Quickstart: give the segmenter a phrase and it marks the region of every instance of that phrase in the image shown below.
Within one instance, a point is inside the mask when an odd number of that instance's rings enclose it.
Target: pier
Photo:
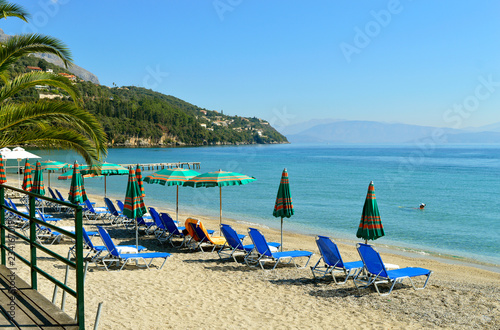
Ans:
[[[201,163],[199,162],[178,162],[174,163],[151,163],[139,164],[135,163],[131,164],[119,164],[122,166],[127,168],[139,166],[142,170],[158,170],[166,168],[181,168],[196,169],[200,169],[201,167]]]

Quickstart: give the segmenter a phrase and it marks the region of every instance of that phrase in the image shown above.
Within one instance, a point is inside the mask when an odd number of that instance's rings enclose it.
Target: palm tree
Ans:
[[[77,152],[90,164],[100,161],[104,158],[107,152],[107,138],[101,125],[94,116],[82,108],[82,99],[77,89],[69,79],[55,74],[43,72],[34,72],[22,74],[13,78],[8,76],[8,68],[22,57],[36,53],[48,53],[58,56],[64,63],[66,67],[72,64],[71,54],[68,48],[61,42],[54,38],[37,34],[26,34],[12,37],[4,43],[0,43],[0,78],[3,82],[0,86],[0,147],[28,143],[51,148],[71,149]],[[73,101],[42,101],[23,103],[16,103],[12,98],[19,92],[36,85],[46,85],[59,88],[67,92]],[[0,0],[0,18],[16,17],[28,22],[29,15],[22,7]]]

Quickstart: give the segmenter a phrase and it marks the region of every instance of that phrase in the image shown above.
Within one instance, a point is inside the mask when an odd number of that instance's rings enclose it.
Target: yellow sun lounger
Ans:
[[[220,247],[226,244],[226,238],[219,236],[212,236],[209,234],[201,221],[192,218],[188,218],[185,223],[185,227],[189,234],[196,243],[194,249],[200,249],[203,253],[202,243],[209,243],[212,247],[212,252],[218,247]]]

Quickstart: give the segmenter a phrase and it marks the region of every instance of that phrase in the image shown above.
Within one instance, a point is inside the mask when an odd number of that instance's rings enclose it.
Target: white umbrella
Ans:
[[[2,155],[4,159],[6,155],[11,152],[11,149],[5,147],[1,149],[0,150],[1,155],[2,153]]]
[[[18,175],[19,187],[21,187],[20,170],[20,163],[21,159],[25,159],[40,158],[40,157],[36,155],[26,151],[23,147],[17,147],[12,150],[13,151],[7,152],[6,151],[4,158],[7,159],[17,159],[18,163]],[[1,150],[8,149],[9,148],[5,148]]]

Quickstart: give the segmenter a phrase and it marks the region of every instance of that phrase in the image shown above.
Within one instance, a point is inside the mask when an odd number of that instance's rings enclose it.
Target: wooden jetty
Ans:
[[[201,167],[201,163],[199,162],[178,162],[174,163],[147,163],[143,164],[139,163],[139,164],[135,163],[131,164],[119,164],[127,168],[139,166],[142,170],[158,170],[166,168],[181,168],[196,169],[200,169]]]
[[[0,264],[0,328],[10,328],[25,329],[29,328],[40,329],[79,329],[76,321],[60,309],[54,305],[37,291],[32,289],[28,284],[16,275],[13,275],[11,270]],[[15,290],[12,290],[12,283],[15,283]]]

